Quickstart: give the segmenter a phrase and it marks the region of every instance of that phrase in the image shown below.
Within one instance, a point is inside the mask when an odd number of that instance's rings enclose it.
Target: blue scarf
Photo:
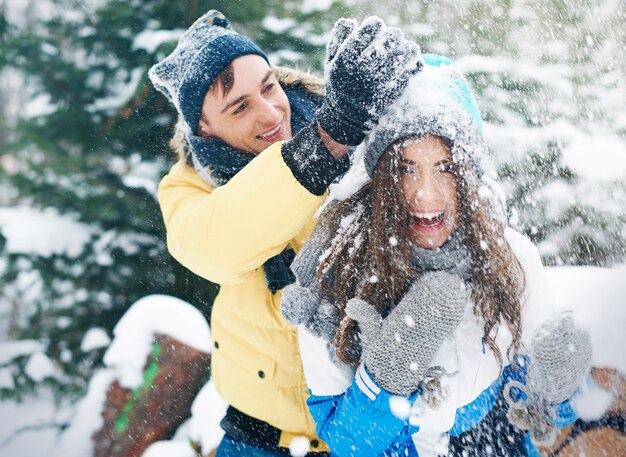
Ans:
[[[194,167],[200,167],[200,175],[204,176],[203,171],[209,170],[211,180],[219,186],[226,183],[256,156],[236,150],[217,138],[205,138],[189,134],[187,139],[194,157]],[[323,97],[309,92],[301,88],[283,88],[291,105],[291,120],[292,134],[294,135],[313,120],[316,110],[322,105]],[[295,277],[289,266],[296,255],[292,248],[287,247],[279,254],[267,260],[263,265],[268,289],[273,293],[294,282]]]

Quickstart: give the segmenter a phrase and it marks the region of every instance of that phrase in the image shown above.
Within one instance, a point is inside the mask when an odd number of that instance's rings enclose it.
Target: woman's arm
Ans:
[[[362,364],[356,372],[350,367],[333,362],[328,352],[326,341],[313,335],[303,326],[299,326],[300,349],[307,383],[311,395],[307,401],[309,409],[317,425],[318,436],[328,443],[334,455],[341,457],[348,456],[376,456],[393,447],[395,443],[405,441],[416,428],[409,426],[407,420],[400,419],[393,415],[389,402],[392,395],[380,387],[371,377]]]
[[[507,240],[518,257],[526,274],[526,297],[522,312],[523,339],[529,352],[523,368],[525,386],[517,384],[524,395],[509,387],[505,392],[510,404],[509,418],[521,428],[530,430],[534,442],[543,443],[550,442],[554,435],[554,427],[561,428],[568,426],[578,418],[570,403],[571,399],[580,389],[588,375],[591,362],[591,341],[588,333],[575,322],[572,315],[566,312],[556,313],[557,307],[536,247],[529,240],[513,230],[507,229]]]

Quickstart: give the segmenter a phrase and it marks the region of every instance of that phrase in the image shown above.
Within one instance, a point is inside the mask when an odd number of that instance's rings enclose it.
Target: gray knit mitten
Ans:
[[[283,289],[283,293],[281,301],[281,311],[286,320],[295,325],[303,324],[309,332],[316,336],[323,338],[326,341],[332,341],[339,325],[339,311],[337,305],[327,300],[321,299],[315,289],[306,288],[297,284],[291,284]]]
[[[414,283],[402,299],[386,318],[382,319],[374,307],[365,301],[357,298],[351,299],[346,306],[346,315],[358,322],[363,350],[362,357],[370,374],[379,385],[392,394],[408,396],[416,391],[432,361],[435,354],[447,337],[451,336],[461,322],[470,292],[461,278],[445,272],[428,272]]]
[[[330,243],[330,231],[324,222],[319,222],[302,248],[292,263],[291,268],[296,277],[297,282],[284,288],[281,300],[281,311],[286,320],[295,325],[303,324],[313,334],[323,338],[327,341],[332,341],[339,323],[339,311],[336,304],[322,299],[315,275],[317,266],[320,258]]]
[[[530,351],[530,367],[528,372],[526,386],[514,380],[505,385],[504,395],[509,404],[508,419],[519,428],[530,431],[532,441],[537,445],[551,445],[556,437],[556,429],[554,425],[555,414],[551,405],[560,403],[571,397],[582,383],[591,366],[592,348],[590,336],[586,331],[575,325],[571,312],[565,312],[543,324],[533,335]],[[526,395],[526,399],[519,400],[519,395],[513,395],[513,388]]]

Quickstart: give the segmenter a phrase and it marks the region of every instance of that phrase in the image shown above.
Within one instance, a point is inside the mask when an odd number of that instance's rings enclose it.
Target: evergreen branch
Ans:
[[[6,446],[22,434],[34,431],[40,431],[48,429],[55,428],[61,431],[65,430],[69,426],[69,422],[57,423],[51,422],[53,423],[43,423],[30,425],[19,428],[13,431],[10,436],[6,437],[4,440],[0,441],[0,448],[4,448]]]

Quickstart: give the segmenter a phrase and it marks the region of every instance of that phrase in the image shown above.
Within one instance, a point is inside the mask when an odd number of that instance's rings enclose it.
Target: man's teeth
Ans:
[[[265,138],[270,137],[274,135],[278,132],[281,127],[281,125],[278,125],[278,126],[269,132],[265,133],[266,134],[259,135],[259,138]]]

